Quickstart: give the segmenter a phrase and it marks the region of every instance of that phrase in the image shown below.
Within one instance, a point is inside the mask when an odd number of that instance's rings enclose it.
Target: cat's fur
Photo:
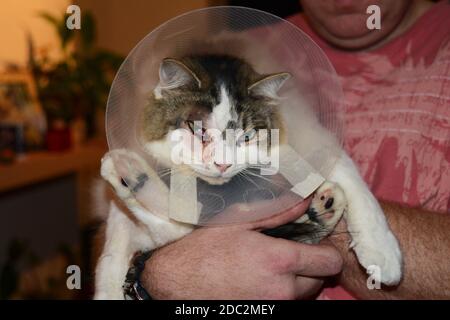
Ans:
[[[290,75],[283,73],[265,75],[257,74],[248,63],[235,57],[219,55],[198,55],[165,60],[161,63],[159,81],[144,111],[140,130],[145,150],[164,167],[171,167],[168,133],[178,128],[192,129],[189,121],[202,120],[206,126],[222,130],[241,128],[244,133],[251,129],[280,129],[280,144],[284,143],[285,128],[276,107],[283,101],[278,98],[278,91]],[[148,210],[152,203],[145,207],[135,198],[136,192],[155,192],[151,184],[159,177],[143,158],[130,150],[112,150],[102,160],[101,174],[113,187],[119,199],[111,200],[106,229],[106,241],[96,269],[96,299],[123,299],[122,287],[131,257],[135,252],[154,249],[184,236],[193,230],[192,226],[159,217]],[[302,242],[315,243],[331,231],[343,213],[353,240],[350,245],[356,253],[361,264],[366,268],[372,265],[380,266],[382,282],[389,285],[397,284],[401,279],[402,257],[397,241],[390,231],[380,206],[360,176],[356,167],[348,156],[344,155],[338,160],[327,181],[316,192],[309,211],[295,224],[291,224],[267,231],[268,235],[290,238]],[[183,165],[184,170],[212,184],[224,184],[245,169],[245,165],[229,164],[225,167],[206,161],[200,165]],[[167,199],[168,189],[162,182],[159,189],[161,199]],[[302,132],[311,141],[320,136],[321,132]],[[241,148],[252,148],[246,139]],[[159,204],[159,210],[167,210],[166,204]],[[159,198],[153,194],[152,200]]]

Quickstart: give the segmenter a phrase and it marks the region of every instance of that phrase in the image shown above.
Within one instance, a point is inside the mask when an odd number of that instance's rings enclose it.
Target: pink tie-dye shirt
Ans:
[[[357,164],[363,177],[378,199],[393,201],[405,205],[450,214],[450,6],[447,0],[433,6],[405,33],[384,46],[370,52],[346,52],[332,48],[313,32],[301,14],[288,19],[311,36],[324,51],[334,66],[341,79],[345,94],[346,108],[345,149]],[[342,288],[326,288],[319,298],[339,299],[351,298]]]

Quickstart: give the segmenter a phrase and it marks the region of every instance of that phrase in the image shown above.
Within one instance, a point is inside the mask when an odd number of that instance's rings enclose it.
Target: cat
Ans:
[[[207,130],[212,128],[224,132],[228,129],[239,129],[240,135],[235,138],[238,151],[245,152],[258,145],[259,131],[274,129],[280,129],[280,145],[285,144],[286,129],[277,108],[284,102],[278,95],[279,90],[290,77],[290,73],[259,74],[243,59],[229,55],[204,54],[162,59],[159,69],[159,81],[144,109],[139,130],[143,147],[163,168],[173,168],[170,135],[174,130],[182,129],[201,143],[203,152],[200,161],[194,164],[182,164],[178,165],[184,172],[212,185],[224,185],[251,169],[249,163],[217,163],[211,155],[210,146],[225,140],[206,136]],[[149,207],[155,211],[168,210],[166,203],[158,203],[158,199],[167,199],[169,191],[165,184],[142,156],[130,150],[120,149],[109,151],[102,159],[101,176],[111,184],[115,192],[116,199],[111,201],[106,226],[106,241],[96,269],[96,288],[95,299],[123,299],[123,285],[130,261],[135,252],[155,249],[182,237],[194,230],[194,226],[167,219],[149,211]],[[349,156],[344,153],[338,160],[328,178],[315,192],[309,209],[298,221],[264,232],[269,235],[309,243],[316,243],[332,231],[340,218],[344,215],[352,241],[350,246],[355,252],[361,265],[367,268],[372,265],[380,266],[381,281],[388,285],[395,285],[400,281],[402,272],[402,257],[397,240],[391,232],[379,204],[362,179]],[[152,196],[145,206],[135,198],[138,192],[145,194],[160,193],[160,197]],[[307,136],[305,141],[314,141],[313,136]],[[307,134],[319,136],[321,132]],[[196,125],[196,121],[201,121],[201,125]]]

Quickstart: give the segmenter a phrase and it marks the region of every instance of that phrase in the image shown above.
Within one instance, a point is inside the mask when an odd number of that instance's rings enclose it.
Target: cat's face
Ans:
[[[258,74],[244,61],[228,56],[205,55],[179,59],[165,59],[160,66],[159,82],[144,113],[143,128],[146,150],[166,166],[172,168],[176,166],[187,168],[195,175],[212,184],[223,184],[245,169],[257,167],[271,155],[271,150],[278,146],[282,125],[277,108],[277,92],[290,74],[284,73],[263,76]]]

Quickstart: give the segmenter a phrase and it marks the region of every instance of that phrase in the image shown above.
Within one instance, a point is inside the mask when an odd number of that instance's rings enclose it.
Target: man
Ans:
[[[404,277],[399,286],[388,290],[368,290],[366,283],[366,275],[348,248],[348,235],[329,238],[341,254],[331,245],[310,246],[264,236],[257,230],[273,227],[295,219],[304,211],[304,206],[261,224],[224,228],[203,228],[176,242],[158,250],[148,262],[142,280],[153,298],[221,299],[272,298],[286,299],[307,298],[317,295],[323,283],[323,278],[341,272],[337,280],[347,291],[339,287],[327,288],[320,293],[321,298],[412,298],[450,298],[450,216],[446,215],[450,210],[450,7],[448,2],[433,3],[419,0],[374,0],[370,1],[350,0],[302,0],[305,15],[292,16],[290,20],[306,32],[322,47],[341,77],[347,102],[345,149],[358,165],[363,176],[376,196],[380,199],[392,230],[398,238],[404,254]],[[365,26],[368,15],[365,11],[369,5],[379,5],[381,12],[381,30],[370,30]],[[397,202],[396,206],[383,201]]]

